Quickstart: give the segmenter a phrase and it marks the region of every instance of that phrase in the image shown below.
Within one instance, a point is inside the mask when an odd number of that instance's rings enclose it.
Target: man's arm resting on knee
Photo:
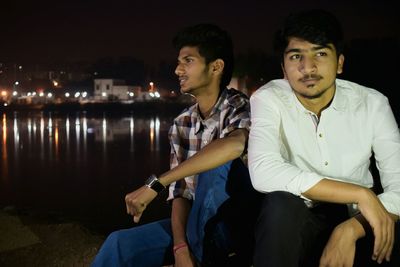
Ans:
[[[181,163],[174,168],[159,176],[159,182],[165,186],[184,178],[193,175],[215,168],[241,156],[245,148],[246,142],[248,137],[248,133],[247,129],[236,129],[227,136],[226,137],[214,140],[194,155]],[[127,209],[127,213],[134,216],[134,221],[138,222],[147,205],[157,196],[156,192],[146,186],[144,186],[128,194],[125,198]]]
[[[375,238],[373,258],[381,262],[385,258],[389,261],[394,242],[394,224],[399,218],[397,215],[389,213],[382,204],[378,197],[369,189],[361,186],[343,182],[326,179],[323,179],[301,195],[313,200],[346,204],[357,203],[360,211],[372,228]],[[352,228],[350,232],[354,233],[357,237],[356,240],[364,236],[365,232],[360,222],[354,218],[350,218],[348,223],[343,224],[348,228]]]

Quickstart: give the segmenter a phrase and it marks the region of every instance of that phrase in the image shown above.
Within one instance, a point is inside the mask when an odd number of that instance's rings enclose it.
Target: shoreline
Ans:
[[[73,102],[60,103],[36,104],[12,104],[0,107],[0,112],[6,113],[13,112],[30,112],[59,113],[84,112],[88,114],[101,115],[105,113],[110,114],[129,114],[136,113],[140,115],[169,114],[176,115],[192,104],[190,101],[163,101],[136,102],[131,103],[111,102],[89,102],[85,103]]]

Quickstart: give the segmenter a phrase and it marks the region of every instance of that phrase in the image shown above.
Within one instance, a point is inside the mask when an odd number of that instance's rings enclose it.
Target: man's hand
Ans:
[[[349,267],[353,266],[354,258],[355,257],[356,243],[357,240],[364,235],[364,231],[361,225],[353,218],[345,221],[337,226],[332,233],[325,247],[320,260],[320,267],[334,267],[338,266],[342,267]]]
[[[196,262],[188,247],[186,246],[177,250],[174,256],[175,258],[175,262],[174,267],[194,267],[196,266]]]
[[[369,223],[373,230],[374,236],[375,237],[374,244],[374,248],[373,252],[372,259],[377,261],[378,263],[382,263],[383,260],[390,261],[390,257],[392,252],[394,242],[395,222],[389,213],[382,204],[378,197],[370,190],[366,190],[366,194],[364,196],[358,204],[359,210]]]
[[[146,186],[142,186],[142,187],[126,195],[125,198],[127,213],[133,216],[134,222],[138,223],[141,217],[143,212],[146,208],[149,203],[157,196],[157,193],[153,190]]]

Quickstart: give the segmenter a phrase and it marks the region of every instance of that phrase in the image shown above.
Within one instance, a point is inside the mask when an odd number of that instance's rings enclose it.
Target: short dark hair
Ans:
[[[234,65],[233,43],[230,35],[219,27],[213,24],[199,24],[185,28],[178,33],[173,40],[173,45],[178,51],[183,47],[188,46],[197,47],[200,55],[205,58],[206,65],[217,59],[222,59],[224,62],[224,67],[220,87],[226,87],[229,83],[232,76]]]
[[[293,13],[288,16],[285,21],[282,29],[278,30],[275,34],[274,45],[275,50],[283,61],[284,51],[286,50],[290,37],[296,37],[307,41],[311,43],[325,46],[331,43],[334,45],[338,56],[343,53],[343,47],[344,45],[342,28],[340,23],[335,16],[327,11],[319,9],[311,9],[313,10],[302,11],[297,13]]]

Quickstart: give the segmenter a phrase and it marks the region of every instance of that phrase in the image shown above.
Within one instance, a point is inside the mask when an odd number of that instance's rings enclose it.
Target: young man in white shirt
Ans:
[[[335,78],[343,71],[344,57],[342,53],[343,34],[340,24],[332,14],[321,10],[309,10],[288,16],[282,29],[276,34],[275,45],[281,56],[284,79],[271,81],[256,91],[251,98],[251,128],[249,138],[249,167],[252,183],[256,190],[266,193],[259,219],[256,226],[256,249],[254,257],[254,266],[348,266],[400,266],[399,228],[400,202],[400,138],[399,129],[387,98],[376,90]],[[383,190],[378,194],[373,191],[374,181],[369,168],[372,154],[375,158]]]

